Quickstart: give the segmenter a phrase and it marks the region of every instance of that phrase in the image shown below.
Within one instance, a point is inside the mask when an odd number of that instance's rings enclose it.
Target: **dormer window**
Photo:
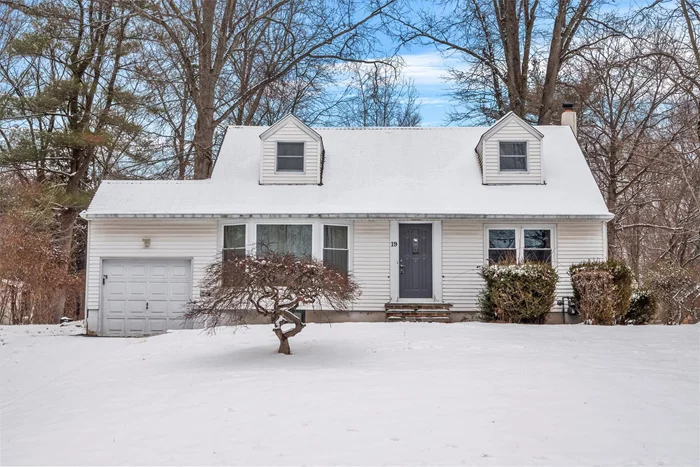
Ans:
[[[324,156],[325,152],[321,135],[294,116],[289,114],[263,132],[260,136],[261,141],[260,184],[264,185],[281,184],[304,185],[321,185]]]
[[[304,142],[277,142],[276,172],[291,172],[304,173]]]
[[[483,133],[475,150],[482,173],[482,183],[486,185],[513,184],[544,184],[543,157],[543,141],[544,135],[534,127],[513,113],[509,112]]]
[[[518,171],[525,172],[528,170],[527,165],[527,142],[513,142],[499,141],[500,171]]]

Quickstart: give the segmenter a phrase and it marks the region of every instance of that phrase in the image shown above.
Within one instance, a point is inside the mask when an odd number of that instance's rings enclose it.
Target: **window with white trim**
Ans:
[[[348,246],[349,238],[348,234],[349,230],[348,226],[328,225],[324,225],[323,261],[324,265],[335,269],[343,274],[347,275],[349,268],[349,250]]]
[[[527,165],[527,142],[516,142],[500,141],[499,143],[500,171],[521,171],[525,172],[528,170]]]
[[[516,233],[516,229],[488,229],[488,259],[490,264],[494,264],[506,262],[511,263],[516,262],[517,258]]]
[[[276,172],[304,172],[304,142],[277,142]]]
[[[234,257],[245,256],[246,252],[246,225],[225,225],[223,232],[223,245],[222,256],[224,260],[228,260]]]
[[[553,249],[552,242],[553,232],[552,228],[544,227],[516,226],[512,227],[489,227],[486,233],[487,247],[486,258],[489,264],[524,262],[538,262],[553,263]]]
[[[312,225],[304,224],[258,224],[256,228],[257,238],[257,249],[258,255],[264,255],[271,252],[283,254],[291,254],[300,257],[308,257],[312,256]]]
[[[552,260],[551,231],[550,229],[526,229],[523,229],[524,242],[523,243],[523,258],[525,262],[545,262],[551,264]]]

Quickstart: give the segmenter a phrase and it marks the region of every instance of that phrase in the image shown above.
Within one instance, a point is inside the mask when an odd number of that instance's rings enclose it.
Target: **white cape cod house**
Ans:
[[[310,128],[290,114],[272,127],[228,127],[211,179],[180,181],[104,181],[83,217],[89,222],[86,309],[88,333],[113,336],[149,335],[182,326],[182,305],[198,294],[205,267],[229,250],[230,254],[253,253],[259,244],[281,251],[312,255],[351,274],[361,286],[362,295],[345,314],[307,309],[306,321],[385,321],[388,312],[404,309],[447,312],[455,321],[478,312],[477,297],[481,289],[480,266],[506,256],[551,262],[559,271],[558,297],[572,295],[568,267],[574,262],[607,257],[606,222],[612,218],[583,156],[571,126],[532,126],[510,113],[490,127],[430,128]],[[552,320],[561,319],[561,314],[552,313]]]

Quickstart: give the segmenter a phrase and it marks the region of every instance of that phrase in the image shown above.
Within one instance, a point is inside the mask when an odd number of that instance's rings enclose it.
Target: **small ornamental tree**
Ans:
[[[279,353],[291,354],[289,339],[302,331],[305,325],[294,312],[300,307],[313,304],[320,308],[327,307],[337,311],[347,310],[351,302],[359,297],[359,288],[354,280],[312,258],[301,258],[288,254],[270,253],[263,256],[236,256],[208,266],[202,285],[200,298],[189,302],[185,316],[186,321],[203,323],[205,328],[213,332],[220,326],[245,324],[248,316],[255,313],[267,317],[274,324],[273,330],[280,342]]]

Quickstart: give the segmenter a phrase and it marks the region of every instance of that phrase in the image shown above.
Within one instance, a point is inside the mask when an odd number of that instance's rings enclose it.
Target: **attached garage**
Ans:
[[[126,337],[151,335],[165,332],[169,329],[182,329],[184,308],[190,297],[192,286],[192,268],[190,260],[180,259],[104,259],[102,265],[102,305],[100,309],[101,321],[101,335]]]

